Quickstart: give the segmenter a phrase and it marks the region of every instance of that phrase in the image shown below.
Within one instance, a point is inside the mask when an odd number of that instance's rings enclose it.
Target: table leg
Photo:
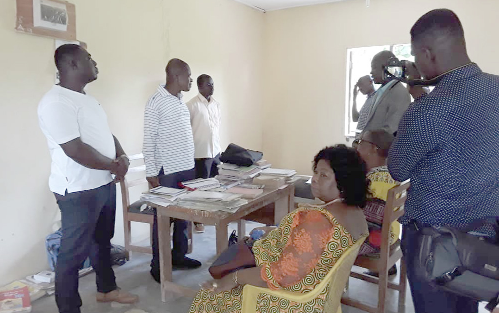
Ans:
[[[160,267],[161,289],[161,293],[162,301],[166,303],[166,291],[170,288],[166,288],[171,284],[172,278],[172,264],[171,247],[170,224],[170,217],[158,212],[158,239],[160,259]]]
[[[227,222],[221,221],[220,222],[216,224],[216,249],[217,255],[218,255],[227,248],[228,244],[228,228],[227,230],[228,225]]]
[[[170,294],[169,300],[178,298],[178,295],[185,297],[189,297],[194,298],[197,293],[197,291],[193,289],[176,284],[170,281],[165,281],[164,284],[162,280],[162,302],[166,302],[167,298],[167,294]]]
[[[283,197],[276,200],[275,202],[274,219],[274,223],[279,224],[284,217],[288,214],[289,210],[289,195],[287,195]]]
[[[295,210],[295,190],[293,186],[290,191],[288,200],[288,204],[289,208],[288,209],[288,213],[289,213]]]
[[[239,242],[243,240],[246,233],[245,220],[242,219],[238,221],[238,242]]]

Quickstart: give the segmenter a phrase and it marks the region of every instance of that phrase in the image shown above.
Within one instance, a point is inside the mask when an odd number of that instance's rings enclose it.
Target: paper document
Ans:
[[[231,201],[236,199],[241,196],[233,194],[221,192],[214,192],[206,191],[196,190],[189,193],[187,193],[179,197],[180,199],[185,200],[191,199],[196,200],[208,200],[227,201]]]
[[[140,200],[154,203],[163,206],[167,206],[172,204],[178,197],[179,196],[168,197],[170,196],[161,195],[157,195],[146,193],[141,195]],[[142,208],[141,211],[142,213]]]
[[[157,194],[172,196],[174,196],[185,193],[187,191],[183,189],[178,189],[160,186],[155,188],[154,188],[149,191],[150,193]]]
[[[296,174],[296,172],[295,170],[285,169],[267,168],[262,171],[262,174],[267,175],[277,176],[290,177]]]
[[[204,190],[208,190],[220,187],[220,183],[217,179],[213,178],[209,178],[207,179],[199,178],[201,179],[189,180],[191,181],[182,182],[182,185],[187,188],[191,189]]]

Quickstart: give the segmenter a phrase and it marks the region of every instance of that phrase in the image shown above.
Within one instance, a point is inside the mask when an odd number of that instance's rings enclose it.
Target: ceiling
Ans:
[[[234,0],[240,2],[263,11],[269,11],[295,7],[327,3],[343,1],[347,0]]]

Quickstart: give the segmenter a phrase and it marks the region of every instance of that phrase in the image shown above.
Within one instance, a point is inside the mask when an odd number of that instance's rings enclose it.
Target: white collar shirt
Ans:
[[[190,112],[190,118],[194,140],[195,150],[195,158],[213,158],[221,152],[220,139],[220,127],[221,121],[220,104],[212,96],[209,102],[203,95],[199,94],[186,104]]]

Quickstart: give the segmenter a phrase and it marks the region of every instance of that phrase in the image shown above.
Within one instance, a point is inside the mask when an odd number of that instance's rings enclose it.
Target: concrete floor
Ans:
[[[150,255],[136,253],[132,255],[131,260],[121,267],[114,267],[118,284],[122,289],[127,290],[140,296],[140,302],[135,305],[109,304],[96,303],[95,298],[95,274],[91,274],[81,278],[79,288],[83,303],[82,313],[183,313],[188,312],[192,298],[180,297],[172,295],[165,304],[161,301],[159,284],[154,281],[149,273]],[[195,270],[173,271],[174,280],[185,286],[197,289],[200,283],[210,279],[208,268],[215,258],[215,230],[213,226],[206,226],[205,234],[194,234],[194,249],[190,257],[200,260],[204,265],[200,268]],[[350,278],[349,295],[364,302],[369,305],[377,305],[377,287],[369,283]],[[58,313],[53,295],[33,302],[32,313]],[[397,312],[398,300],[398,292],[390,290],[388,293],[387,312]],[[414,313],[410,292],[408,290],[405,308],[399,312]],[[342,305],[343,313],[356,313],[364,311]],[[247,230],[249,231],[260,224],[247,222]],[[236,228],[237,224],[230,224],[230,231]]]

